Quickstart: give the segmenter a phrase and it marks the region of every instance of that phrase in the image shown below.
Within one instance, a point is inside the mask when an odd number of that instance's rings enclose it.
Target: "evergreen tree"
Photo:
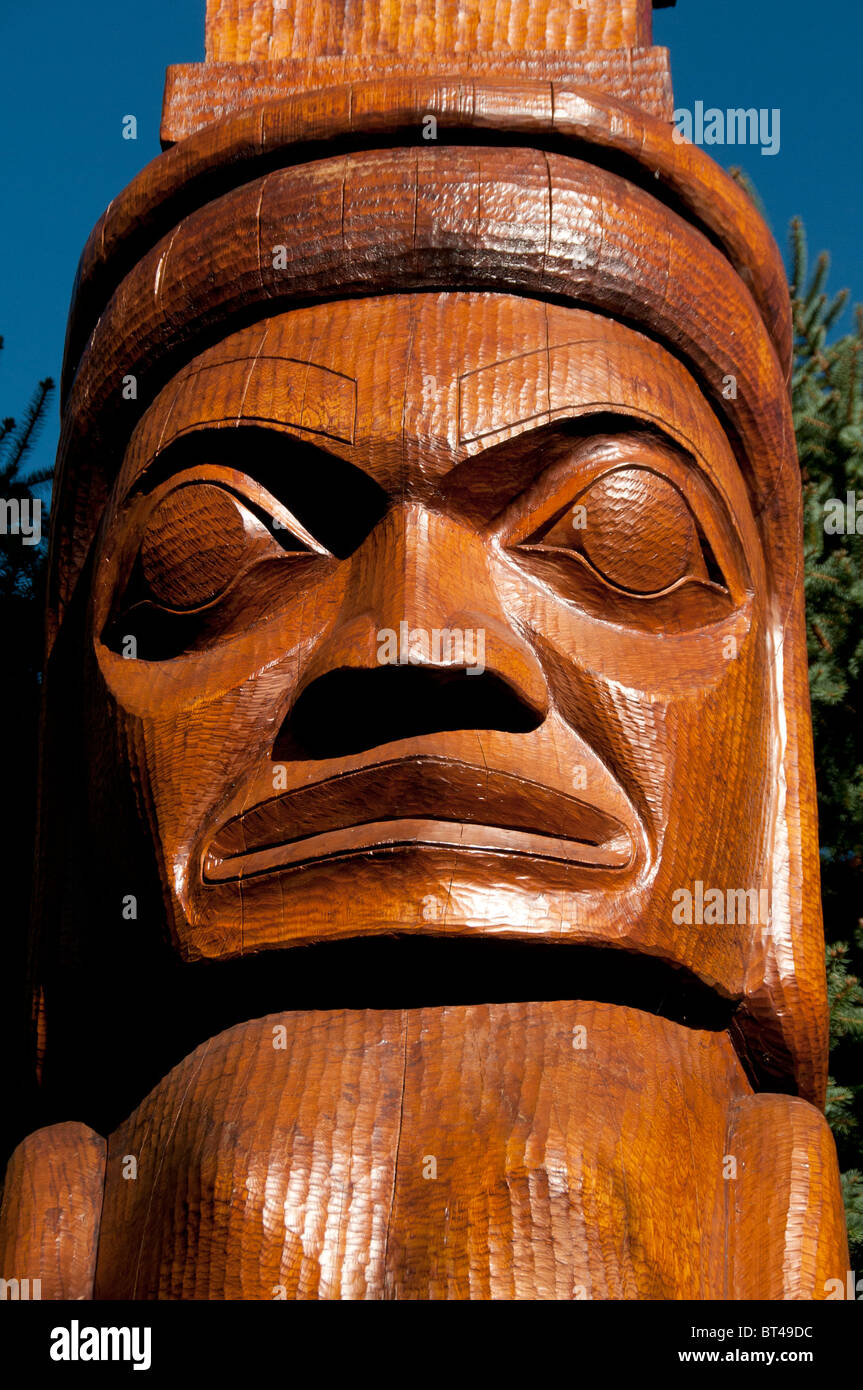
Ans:
[[[0,629],[3,633],[4,677],[0,687],[0,721],[7,734],[3,758],[4,784],[12,811],[4,828],[4,968],[0,973],[0,1038],[4,1059],[4,1103],[0,1112],[0,1170],[4,1169],[9,1151],[28,1128],[32,1065],[25,1053],[26,1000],[22,996],[26,956],[26,938],[34,849],[39,696],[43,653],[43,585],[47,544],[47,510],[41,507],[41,543],[26,544],[8,504],[34,506],[39,487],[51,479],[51,469],[25,471],[53,396],[54,382],[48,377],[40,382],[20,420],[8,416],[0,422],[0,499],[5,509],[6,524],[0,537]]]
[[[792,406],[801,469],[804,509],[804,554],[809,670],[815,749],[831,1032],[831,1074],[827,1112],[836,1139],[843,1179],[853,1269],[863,1261],[863,1132],[863,990],[858,979],[863,969],[863,658],[863,310],[857,309],[854,330],[828,345],[827,338],[847,303],[847,291],[831,297],[825,292],[830,258],[822,252],[809,276],[804,227],[796,218],[791,227],[791,290],[795,339]]]
[[[49,376],[39,383],[19,423],[13,416],[0,420],[0,497],[6,503],[24,504],[32,510],[34,503],[41,500],[36,489],[51,479],[54,469],[48,468],[24,473],[24,468],[43,424],[54,389],[53,381]],[[4,619],[9,617],[8,603],[16,596],[25,599],[33,599],[39,583],[44,555],[44,545],[25,545],[20,534],[8,526],[0,536],[0,600],[5,608]],[[5,344],[0,336],[0,352]]]

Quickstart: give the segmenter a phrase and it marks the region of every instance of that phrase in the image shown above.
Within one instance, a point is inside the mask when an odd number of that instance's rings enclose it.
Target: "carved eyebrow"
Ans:
[[[389,497],[363,470],[318,445],[284,430],[249,423],[220,429],[206,424],[188,429],[176,437],[151,460],[137,476],[127,495],[135,495],[169,481],[174,475],[202,465],[219,465],[250,478],[285,506],[312,535],[338,557],[351,553],[359,536],[367,533],[385,513]]]
[[[622,414],[664,430],[670,444],[681,447],[674,434],[683,437],[695,456],[699,451],[688,436],[693,432],[708,436],[718,429],[729,442],[708,401],[700,397],[700,387],[675,360],[655,359],[646,342],[617,341],[588,336],[525,351],[462,373],[458,379],[458,440],[475,454],[485,448],[484,439],[496,444],[498,435],[528,427],[537,428],[585,415],[587,411]],[[697,399],[689,394],[694,385]]]
[[[190,423],[221,425],[239,423],[242,418],[252,423],[294,426],[307,432],[347,444],[353,443],[356,435],[357,383],[353,377],[303,359],[263,353],[250,360],[248,356],[225,357],[197,364],[180,376],[171,406],[171,416],[182,420],[187,413]],[[279,403],[278,416],[272,414],[274,399]],[[237,403],[226,414],[226,402]],[[211,373],[216,373],[216,385],[212,385]]]
[[[465,372],[458,377],[458,435],[460,444],[472,443],[501,430],[534,420],[547,422],[551,409],[549,386],[550,366],[548,347],[543,347]],[[517,403],[508,411],[504,402],[512,393],[512,386],[517,386]]]

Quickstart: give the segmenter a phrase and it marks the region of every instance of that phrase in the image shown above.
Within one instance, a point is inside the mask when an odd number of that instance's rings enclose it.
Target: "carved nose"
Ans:
[[[538,727],[548,711],[548,691],[543,671],[531,647],[507,620],[492,582],[483,539],[468,527],[413,503],[390,511],[354,556],[342,608],[303,673],[295,702],[275,744],[274,758],[342,756],[402,739],[458,729],[494,729],[522,732]]]

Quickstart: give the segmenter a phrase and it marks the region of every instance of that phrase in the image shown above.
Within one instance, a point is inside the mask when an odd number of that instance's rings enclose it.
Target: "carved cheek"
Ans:
[[[97,610],[92,619],[92,638],[101,675],[113,702],[129,716],[169,722],[188,714],[193,720],[205,709],[220,722],[219,709],[225,710],[223,737],[230,741],[237,731],[230,709],[236,697],[265,723],[270,706],[285,700],[295,685],[312,648],[344,602],[350,566],[338,563],[315,575],[313,583],[292,582],[288,567],[278,571],[279,560],[258,584],[256,621],[243,626],[243,614],[253,612],[243,577],[222,601],[225,623],[234,623],[234,631],[200,649],[181,652],[168,660],[127,660],[123,654],[123,629],[134,625],[119,621],[115,641],[107,644]],[[187,595],[193,576],[181,575],[176,556],[173,564],[157,571],[162,585],[172,584],[177,598],[181,582]],[[150,573],[157,574],[153,546],[145,547]],[[230,654],[230,680],[226,682],[225,654]],[[308,557],[301,557],[299,563],[305,565]],[[262,600],[261,585],[267,586]]]
[[[615,777],[646,825],[654,858],[668,842],[668,858],[678,864],[686,863],[696,827],[732,786],[735,804],[751,805],[747,784],[765,786],[765,767],[770,755],[763,738],[772,698],[763,595],[751,595],[722,622],[689,632],[658,634],[596,620],[523,571],[516,562],[502,555],[494,572],[504,607],[531,639],[548,682],[552,710],[589,745]],[[727,854],[745,858],[757,840],[745,819],[730,819],[725,829]],[[672,819],[676,827],[672,846],[667,835]]]

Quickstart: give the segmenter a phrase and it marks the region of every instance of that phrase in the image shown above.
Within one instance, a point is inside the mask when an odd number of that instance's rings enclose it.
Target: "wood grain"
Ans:
[[[465,52],[429,57],[388,54],[282,58],[271,62],[172,65],[167,71],[160,134],[163,146],[185,139],[223,118],[296,96],[344,84],[359,85],[369,80],[413,83],[423,79],[453,88],[468,88],[476,80],[530,81],[539,97],[550,81],[578,88],[579,92],[600,100],[604,94],[663,123],[670,122],[674,109],[667,49],[649,48],[630,50],[613,49],[568,53],[548,52],[534,55]]]
[[[438,142],[444,146],[471,131],[490,140],[505,138],[511,145],[588,155],[596,163],[615,158],[619,172],[708,231],[753,293],[787,374],[790,369],[790,311],[782,255],[743,190],[698,147],[675,143],[668,124],[644,113],[638,103],[628,104],[564,83],[414,78],[356,82],[320,93],[294,95],[228,116],[157,157],[116,197],[95,227],[82,254],[70,321],[63,377],[64,396],[92,328],[123,276],[186,212],[250,180],[272,162],[284,165],[353,148],[351,141],[408,143],[425,150],[424,117],[435,115]]]
[[[724,1034],[697,1032],[630,1010],[584,1002],[435,1010],[271,1015],[212,1039],[165,1079],[111,1139],[96,1297],[192,1299],[614,1299],[819,1298],[827,1278],[845,1276],[833,1145],[823,1119],[813,1108],[787,1097],[754,1097]],[[138,1181],[119,1178],[122,1154],[138,1154]],[[773,1217],[787,1210],[800,1211],[791,1225]]]
[[[650,0],[581,0],[577,4],[551,6],[528,0],[472,0],[458,4],[429,0],[414,0],[409,4],[309,4],[304,0],[274,7],[273,0],[222,0],[208,5],[206,62],[169,69],[162,126],[162,141],[176,140],[225,115],[291,93],[369,77],[443,75],[456,84],[475,77],[497,76],[564,80],[616,95],[668,121],[673,109],[667,51],[652,47],[652,8]]]
[[[348,5],[342,0],[296,0],[287,5],[276,5],[273,0],[208,0],[206,30],[206,63],[270,61],[297,55],[401,53],[414,57],[470,51],[576,51],[587,49],[647,46],[652,38],[652,6],[649,0],[585,0],[565,6],[538,5],[532,0],[463,0],[458,4],[442,4],[433,0],[411,0],[410,5],[389,0],[356,0]]]
[[[0,1213],[0,1279],[30,1280],[31,1296],[51,1300],[76,1300],[92,1298],[101,1218],[107,1146],[105,1140],[81,1123],[69,1122],[38,1130],[22,1141],[15,1150],[6,1169]],[[33,1292],[33,1280],[41,1281],[40,1293]]]

